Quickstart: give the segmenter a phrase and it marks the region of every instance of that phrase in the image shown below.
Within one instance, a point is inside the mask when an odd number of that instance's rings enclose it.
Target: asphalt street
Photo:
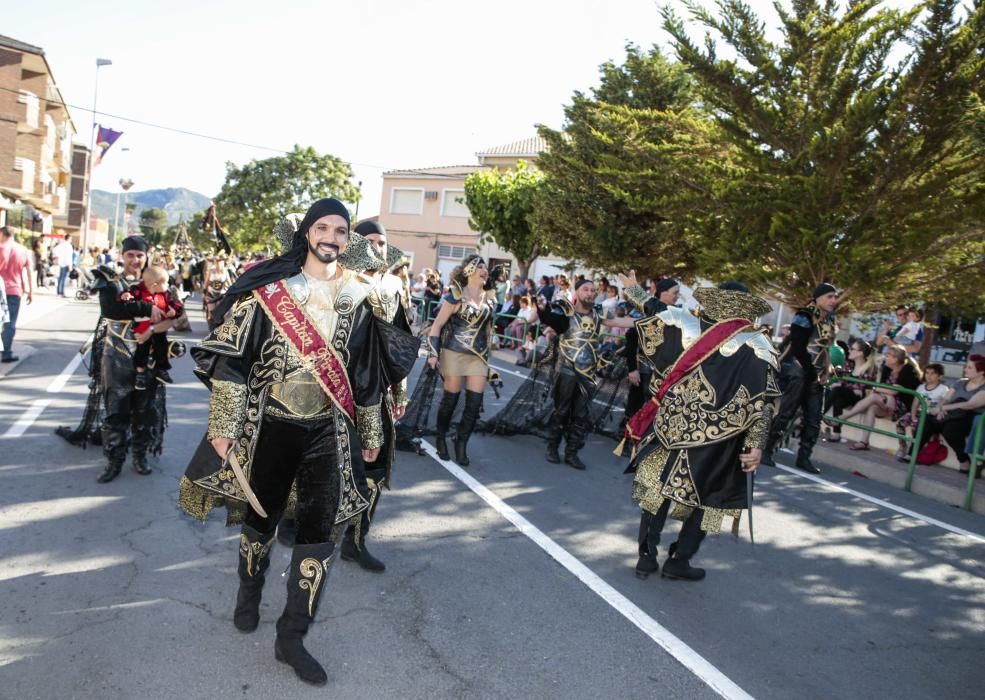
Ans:
[[[55,426],[76,424],[87,392],[83,365],[59,381],[96,323],[97,304],[41,297],[20,324],[17,338],[38,350],[0,383],[0,698],[226,698],[239,697],[464,698],[716,698],[978,698],[985,678],[985,519],[839,470],[826,472],[818,483],[790,470],[762,468],[757,476],[755,545],[750,544],[745,524],[738,540],[725,533],[707,538],[696,563],[709,571],[702,583],[634,578],[638,509],[630,498],[631,482],[609,439],[593,436],[583,452],[587,472],[547,463],[537,438],[474,436],[465,478],[433,457],[398,453],[393,490],[383,496],[369,544],[389,568],[380,576],[337,561],[306,644],[331,674],[328,689],[309,689],[273,658],[274,624],[283,602],[288,550],[275,546],[257,633],[242,635],[232,627],[238,532],[224,527],[218,514],[204,526],[181,514],[175,504],[178,480],[205,427],[208,393],[192,376],[190,357],[176,361],[164,453],[148,477],[128,469],[110,485],[95,483],[104,461],[98,448],[76,449],[53,435]],[[498,410],[522,379],[505,371],[503,399],[487,395],[487,412]],[[172,334],[191,341],[201,337],[204,323],[193,309],[193,334]],[[665,545],[676,535],[672,520],[665,531]],[[864,496],[915,512],[908,515]]]

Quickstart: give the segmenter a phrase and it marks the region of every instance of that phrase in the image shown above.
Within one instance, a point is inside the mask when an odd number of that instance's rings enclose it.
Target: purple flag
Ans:
[[[100,150],[95,162],[96,165],[100,164],[105,154],[109,149],[118,139],[123,133],[99,125],[96,139],[97,145]]]

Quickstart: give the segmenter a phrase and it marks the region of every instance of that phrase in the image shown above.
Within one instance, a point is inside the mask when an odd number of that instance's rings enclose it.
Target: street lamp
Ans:
[[[133,187],[134,183],[133,179],[122,178],[118,181],[122,191],[118,193],[113,223],[113,235],[110,247],[115,249],[117,231],[119,231],[120,203],[120,196],[128,192]],[[129,148],[123,148],[122,151],[129,151]],[[127,203],[124,199],[124,205]]]
[[[87,175],[86,180],[87,192],[86,203],[84,211],[82,242],[82,251],[88,250],[89,221],[91,213],[91,183],[96,132],[97,103],[98,99],[98,79],[100,67],[112,65],[112,60],[101,58],[96,58],[96,70],[90,142],[90,146],[87,163]]]

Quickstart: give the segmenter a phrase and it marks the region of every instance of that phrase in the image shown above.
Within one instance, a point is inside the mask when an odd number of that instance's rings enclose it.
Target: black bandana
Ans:
[[[123,241],[121,245],[121,252],[133,251],[134,250],[146,253],[148,249],[148,244],[145,238],[141,236],[128,236]]]

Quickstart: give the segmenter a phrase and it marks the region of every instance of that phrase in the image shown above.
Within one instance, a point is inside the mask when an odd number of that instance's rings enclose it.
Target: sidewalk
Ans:
[[[819,442],[815,447],[812,458],[819,466],[843,470],[864,478],[868,478],[900,488],[904,486],[910,464],[898,462],[894,455],[878,449],[861,452],[849,450],[847,442],[837,443]],[[911,492],[952,506],[961,507],[964,501],[968,476],[952,468],[938,465],[927,466],[917,465]],[[985,515],[985,478],[977,480],[971,511]]]

